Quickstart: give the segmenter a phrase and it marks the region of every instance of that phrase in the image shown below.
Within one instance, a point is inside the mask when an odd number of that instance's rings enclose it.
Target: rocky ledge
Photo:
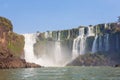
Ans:
[[[0,58],[1,63],[0,61],[0,69],[5,69],[18,68],[37,68],[42,67],[38,65],[33,63],[28,63],[23,59],[18,58],[14,57],[9,57],[11,58],[1,59]]]
[[[0,69],[5,69],[18,68],[38,68],[42,66],[32,63],[29,63],[25,61],[25,60],[15,56],[12,54],[7,50],[3,50],[2,53],[0,50]]]

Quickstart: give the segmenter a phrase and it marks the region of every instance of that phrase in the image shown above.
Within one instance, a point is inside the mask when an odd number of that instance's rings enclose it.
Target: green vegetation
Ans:
[[[22,52],[23,54],[24,42],[24,37],[21,35],[19,35],[15,33],[9,33],[8,36],[8,45],[7,46],[9,51],[13,54],[14,54],[14,56],[20,57],[21,55]]]
[[[118,23],[109,23],[107,24],[99,24],[95,26],[94,27],[94,28],[96,32],[96,34],[102,35],[107,33],[111,34],[109,33],[113,34],[111,33],[116,33],[120,32],[120,24]]]
[[[5,54],[9,54],[10,53],[14,55],[15,56],[20,57],[22,55],[24,47],[24,37],[21,35],[19,35],[13,32],[13,27],[11,21],[6,18],[2,17],[0,17],[0,52],[8,51],[8,53],[3,53]]]
[[[62,40],[66,40],[68,36],[68,30],[65,30],[61,31],[61,36],[60,36]]]
[[[4,17],[1,17],[0,15],[0,26],[8,27],[7,28],[8,31],[12,31],[13,30],[13,26],[11,22],[11,21]]]

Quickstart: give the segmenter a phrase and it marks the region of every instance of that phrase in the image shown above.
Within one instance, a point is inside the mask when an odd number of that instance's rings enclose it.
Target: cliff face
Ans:
[[[36,64],[32,64],[26,63],[26,61],[22,59],[20,59],[22,56],[24,52],[24,37],[21,35],[19,35],[13,32],[13,27],[11,21],[3,17],[0,17],[0,68],[13,68],[26,67],[30,67]]]
[[[12,54],[13,55],[17,57],[20,57],[23,52],[24,44],[24,37],[21,35],[17,35],[19,34],[14,33],[12,29],[13,29],[12,23],[10,22],[11,21],[3,17],[0,17],[0,52],[3,53],[4,53],[5,50]],[[3,55],[7,55],[3,57],[7,57],[8,54],[7,53]]]
[[[85,65],[84,64],[80,62],[84,62],[86,66],[87,65],[111,65],[120,64],[120,59],[119,61],[120,55],[120,23],[109,23],[105,24],[100,24],[93,26],[92,25],[84,27],[85,26],[80,26],[80,27],[68,30],[54,31],[49,31],[42,33],[37,33],[38,36],[37,37],[36,43],[34,46],[34,53],[36,56],[37,57],[43,59],[45,58],[57,64],[57,63],[64,64],[68,62],[69,61],[73,60],[73,62],[71,62],[71,65],[79,65],[78,62],[81,65]],[[78,63],[76,64],[73,63],[77,61]],[[88,61],[91,60],[91,62]],[[89,54],[91,55],[87,55],[88,54]],[[98,58],[101,57],[103,58]],[[89,56],[89,58],[87,57]],[[93,58],[94,57],[96,58]],[[99,59],[96,59],[97,58]]]

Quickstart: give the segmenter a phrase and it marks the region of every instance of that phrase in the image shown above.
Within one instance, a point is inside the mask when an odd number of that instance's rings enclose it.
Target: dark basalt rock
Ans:
[[[41,67],[41,66],[33,63],[29,63],[24,60],[25,59],[21,59],[18,57],[16,57],[12,54],[6,51],[5,53],[0,52],[0,69],[4,69],[17,68],[34,68]],[[8,54],[6,55],[3,54]]]
[[[117,63],[113,60],[112,60],[108,57],[104,55],[98,54],[84,54],[86,55],[81,55],[75,59],[71,62],[66,65],[67,66],[112,66],[116,64]]]
[[[116,65],[113,66],[115,67],[120,67],[120,64],[116,64]]]
[[[18,68],[38,68],[42,67],[38,65],[33,63],[27,63],[25,60],[17,58],[9,58],[5,59],[0,59],[1,63],[0,61],[0,69],[5,69]]]

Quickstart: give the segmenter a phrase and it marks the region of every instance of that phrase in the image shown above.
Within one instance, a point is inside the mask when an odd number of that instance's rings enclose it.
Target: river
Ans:
[[[0,80],[120,80],[120,68],[106,67],[47,67],[45,68],[30,68],[14,69],[1,69],[0,72]]]

